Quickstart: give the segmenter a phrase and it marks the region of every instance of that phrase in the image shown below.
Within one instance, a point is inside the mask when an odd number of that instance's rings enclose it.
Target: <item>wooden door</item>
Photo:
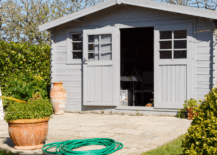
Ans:
[[[111,28],[112,29],[106,29],[84,30],[83,33],[83,89],[83,105],[96,106],[117,106],[115,101],[117,96],[116,83],[117,75],[115,63],[116,57],[115,45],[116,37],[115,38],[116,33],[115,29]]]
[[[155,48],[154,53],[154,108],[172,108],[176,109],[178,108],[182,108],[185,100],[191,98],[192,94],[192,82],[195,80],[191,78],[192,70],[192,53],[193,49],[192,36],[192,24],[184,24],[180,25],[168,25],[156,26],[154,32],[155,41],[154,48]]]

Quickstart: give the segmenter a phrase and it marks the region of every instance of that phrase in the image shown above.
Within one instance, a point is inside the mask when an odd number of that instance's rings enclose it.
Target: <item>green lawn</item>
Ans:
[[[183,135],[179,137],[173,141],[168,143],[153,150],[151,150],[147,152],[140,154],[143,155],[180,155],[184,153],[182,152],[183,150],[181,146],[182,142],[183,139],[184,141],[184,135]]]
[[[0,148],[0,155],[20,155],[18,153],[6,152],[8,151],[2,150]]]

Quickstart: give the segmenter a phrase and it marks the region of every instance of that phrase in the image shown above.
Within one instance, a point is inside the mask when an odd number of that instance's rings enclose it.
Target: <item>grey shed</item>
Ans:
[[[217,24],[217,12],[208,10],[144,0],[109,0],[96,5],[55,20],[39,26],[40,31],[46,30],[51,32],[51,82],[62,81],[67,93],[67,97],[65,111],[101,110],[103,108],[108,110],[128,112],[137,110],[148,112],[173,113],[183,106],[184,100],[192,98],[201,99],[216,85],[217,76],[216,55],[217,51],[215,47],[216,45],[215,29]],[[153,103],[153,107],[146,107],[147,103]]]

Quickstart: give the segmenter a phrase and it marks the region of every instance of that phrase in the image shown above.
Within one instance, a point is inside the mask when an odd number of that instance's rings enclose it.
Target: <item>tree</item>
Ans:
[[[1,33],[3,38],[5,41],[26,42],[30,42],[31,44],[50,43],[50,33],[46,31],[42,32],[39,32],[38,27],[40,25],[53,20],[80,10],[103,1],[105,0],[71,0],[73,1],[61,0],[52,1],[46,0],[47,1],[41,0],[19,0],[19,2],[12,0],[4,0],[1,5],[2,9],[2,16],[1,14],[2,22],[2,29]]]
[[[212,10],[216,10],[217,8],[217,4],[216,0],[155,0],[155,1],[168,3],[173,4],[181,5],[185,6],[189,6],[199,8],[207,9]]]

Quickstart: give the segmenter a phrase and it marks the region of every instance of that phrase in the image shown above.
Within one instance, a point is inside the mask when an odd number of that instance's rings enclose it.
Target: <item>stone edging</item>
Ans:
[[[65,113],[73,113],[88,114],[96,114],[111,115],[121,115],[136,116],[162,116],[169,117],[167,116],[171,117],[173,117],[176,115],[172,114],[161,114],[147,113],[131,112],[113,112],[109,111],[111,112],[106,111],[106,112],[102,110],[103,111],[65,111]]]

